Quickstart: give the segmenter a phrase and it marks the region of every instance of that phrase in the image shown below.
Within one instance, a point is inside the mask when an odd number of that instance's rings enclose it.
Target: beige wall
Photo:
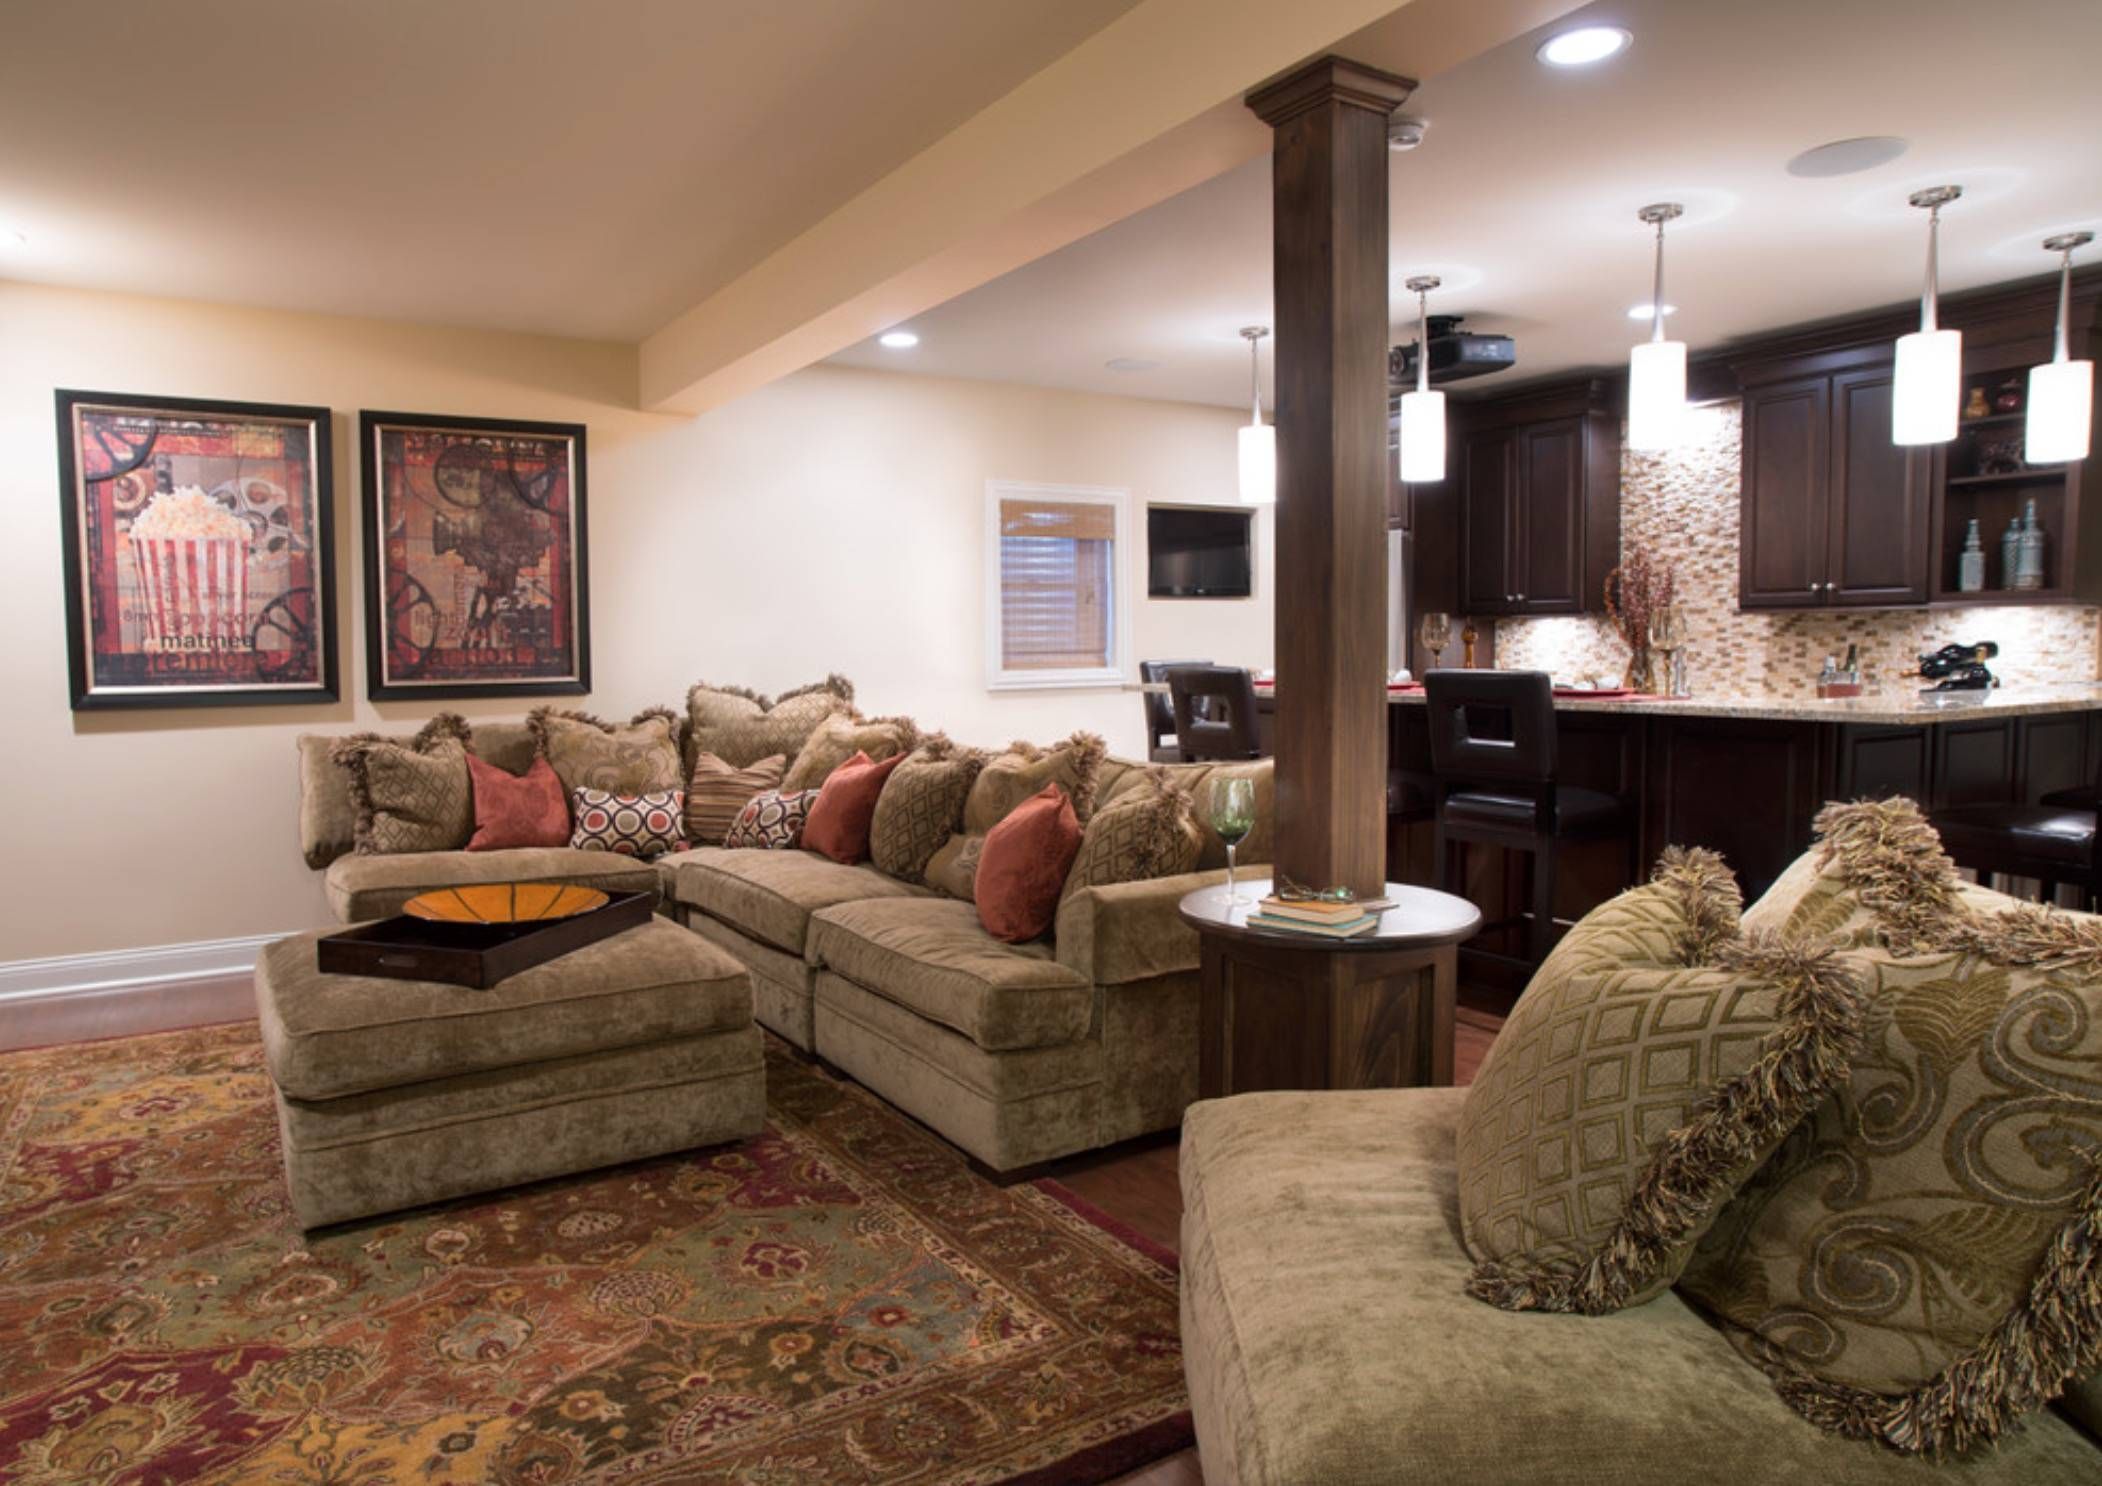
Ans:
[[[818,367],[694,420],[634,412],[633,348],[0,285],[0,504],[9,518],[0,550],[0,754],[10,786],[0,858],[8,891],[0,961],[276,932],[327,920],[317,877],[299,863],[294,825],[294,736],[417,720],[428,707],[365,702],[354,425],[360,407],[583,422],[588,425],[595,694],[582,704],[609,716],[680,698],[694,678],[779,690],[841,670],[872,712],[908,712],[975,743],[1093,728],[1124,753],[1142,745],[1139,699],[1124,692],[988,693],[984,684],[981,511],[988,478],[1128,487],[1136,523],[1146,502],[1231,500],[1236,416],[1228,410]],[[334,411],[340,643],[346,699],[334,706],[72,715],[67,698],[52,389],[58,387],[329,405]],[[1271,663],[1271,532],[1267,515],[1258,523],[1258,596],[1251,601],[1139,602],[1132,653]],[[469,716],[516,715],[520,707],[468,703]]]

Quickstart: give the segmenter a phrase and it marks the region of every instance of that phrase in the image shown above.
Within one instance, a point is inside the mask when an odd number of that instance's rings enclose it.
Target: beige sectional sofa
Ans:
[[[659,892],[663,911],[730,954],[751,971],[757,1021],[801,1049],[816,1054],[948,1138],[987,1168],[1003,1173],[1176,1125],[1197,1090],[1198,944],[1175,910],[1185,893],[1223,878],[1224,846],[1207,831],[1196,873],[1075,890],[1062,902],[1052,935],[1028,944],[1007,944],[986,933],[970,903],[885,875],[868,862],[845,866],[811,852],[704,847],[646,862],[569,848],[360,856],[352,850],[353,805],[327,736],[300,739],[302,849],[309,866],[325,872],[330,909],[345,923],[387,916],[425,889],[478,881],[565,880],[613,890]],[[533,759],[533,736],[521,723],[476,723],[475,753],[516,773]],[[1096,772],[1096,808],[1143,784],[1148,765],[1110,758]],[[1239,852],[1244,865],[1268,859],[1270,789],[1260,788],[1263,819]],[[1199,800],[1210,766],[1190,765],[1169,770]]]

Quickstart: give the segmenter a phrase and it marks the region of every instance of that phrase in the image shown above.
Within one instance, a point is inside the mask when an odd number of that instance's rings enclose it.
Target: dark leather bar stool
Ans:
[[[1182,758],[1179,746],[1172,741],[1175,736],[1175,721],[1172,697],[1166,693],[1146,693],[1141,696],[1144,702],[1150,761],[1158,763],[1179,763]],[[1152,684],[1167,684],[1171,671],[1187,667],[1208,667],[1213,663],[1208,659],[1196,660],[1147,660],[1139,663],[1141,681]]]
[[[2091,903],[2102,890],[2102,857],[2098,857],[2098,802],[2093,787],[2084,787],[2048,793],[2038,805],[1995,804],[1946,807],[1928,812],[1947,852],[1957,864],[1986,876],[1997,873],[2039,880],[2042,900],[2050,903],[2061,884],[2076,886]]]
[[[1435,789],[1434,869],[1437,888],[1454,891],[1456,853],[1470,843],[1530,853],[1532,873],[1527,961],[1536,966],[1552,947],[1559,846],[1572,839],[1597,839],[1626,831],[1627,809],[1618,797],[1558,782],[1558,733],[1549,675],[1543,672],[1432,670],[1425,677]]]
[[[1240,668],[1209,666],[1180,666],[1169,673],[1176,736],[1183,762],[1246,760],[1261,757],[1257,704],[1250,672]]]

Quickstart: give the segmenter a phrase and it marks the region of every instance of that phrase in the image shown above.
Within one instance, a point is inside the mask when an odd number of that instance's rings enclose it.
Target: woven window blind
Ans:
[[[1003,499],[1000,504],[1000,614],[1002,666],[1008,670],[1058,670],[1115,666],[1114,612],[1115,511],[1107,505],[1089,502],[1026,501]]]

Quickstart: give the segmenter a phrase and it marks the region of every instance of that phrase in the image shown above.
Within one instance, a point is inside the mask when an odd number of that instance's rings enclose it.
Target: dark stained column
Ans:
[[[1411,80],[1329,56],[1251,94],[1246,103],[1274,131],[1273,206],[1278,485],[1275,619],[1276,645],[1277,869],[1303,883],[1377,893],[1384,884],[1388,708],[1385,688],[1388,281],[1388,119],[1415,87]]]

